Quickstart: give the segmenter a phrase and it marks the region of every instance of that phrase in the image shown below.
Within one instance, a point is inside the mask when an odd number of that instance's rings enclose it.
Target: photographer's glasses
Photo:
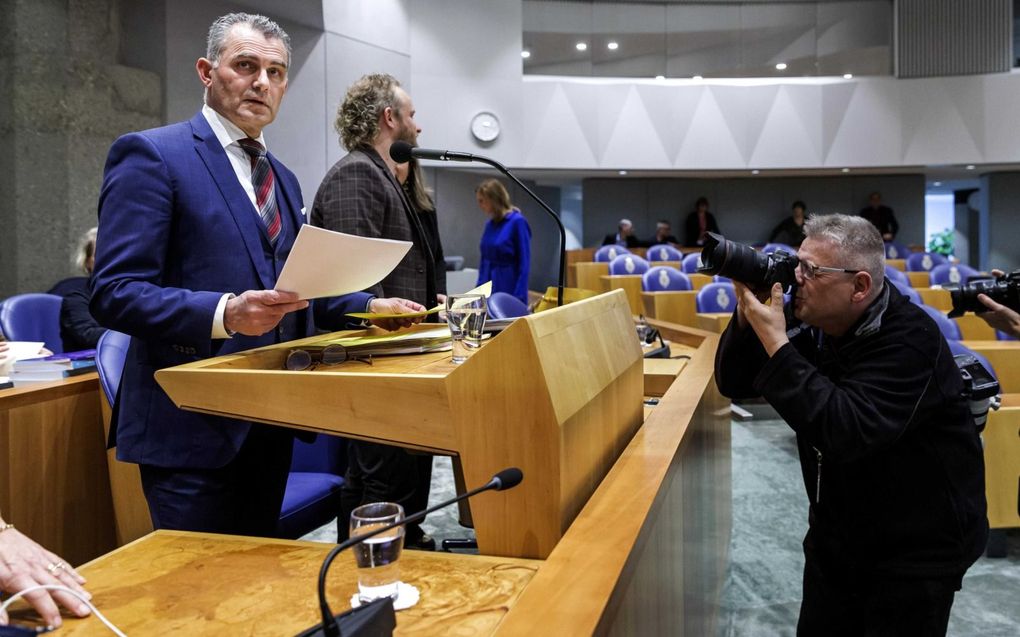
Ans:
[[[856,274],[862,272],[861,270],[829,267],[816,265],[805,260],[801,259],[798,264],[798,268],[801,275],[805,280],[810,280],[816,278],[819,273],[843,273]]]

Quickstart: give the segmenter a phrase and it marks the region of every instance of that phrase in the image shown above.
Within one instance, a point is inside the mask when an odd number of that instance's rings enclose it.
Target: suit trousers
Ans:
[[[355,508],[364,504],[378,502],[394,502],[403,506],[406,516],[427,509],[431,480],[433,456],[409,452],[403,448],[357,440],[348,440],[348,464],[344,484],[341,490],[341,513],[338,519],[338,537],[341,542],[348,537],[350,514]],[[405,543],[417,543],[424,534],[419,523],[407,525]]]
[[[225,466],[212,469],[183,469],[140,465],[142,484],[154,528],[267,537],[275,537],[290,468],[294,440],[292,432],[268,425],[253,424],[237,455]]]
[[[806,550],[806,560],[803,581],[803,597],[797,629],[797,637],[832,636],[891,637],[895,636],[942,637],[946,635],[950,613],[956,591],[961,588],[962,576],[930,578],[897,578],[886,575],[865,577],[853,576],[846,570]]]

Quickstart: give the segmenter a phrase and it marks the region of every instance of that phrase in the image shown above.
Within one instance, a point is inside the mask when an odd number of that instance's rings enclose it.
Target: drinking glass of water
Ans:
[[[399,571],[398,562],[402,549],[405,530],[403,526],[398,526],[352,547],[358,568],[359,601],[366,603],[384,597],[396,599],[399,585]],[[360,506],[352,511],[350,522],[350,534],[352,538],[404,519],[404,512],[402,506],[394,503],[380,502]]]
[[[462,363],[476,351],[481,345],[487,308],[485,296],[480,294],[460,294],[458,295],[448,295],[446,301],[446,315],[452,338],[452,362],[456,364]]]

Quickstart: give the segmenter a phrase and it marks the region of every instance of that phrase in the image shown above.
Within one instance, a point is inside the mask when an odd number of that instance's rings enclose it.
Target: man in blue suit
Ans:
[[[221,17],[210,27],[207,54],[195,68],[205,89],[205,106],[189,121],[120,137],[110,149],[99,204],[99,233],[91,310],[102,325],[132,335],[114,415],[118,459],[140,464],[143,487],[155,528],[274,536],[289,470],[294,435],[281,428],[178,410],[154,380],[156,369],[314,334],[308,302],[273,288],[304,220],[301,193],[295,176],[266,150],[262,129],[273,121],[287,87],[290,47],[288,35],[274,22],[262,16],[236,13]],[[406,312],[424,308],[401,299],[379,299],[363,292],[328,300],[329,314],[338,318],[351,311]]]

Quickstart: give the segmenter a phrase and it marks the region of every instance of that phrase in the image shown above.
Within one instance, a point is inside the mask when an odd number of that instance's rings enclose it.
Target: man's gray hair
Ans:
[[[379,122],[380,116],[386,108],[391,107],[398,118],[401,114],[400,104],[395,89],[401,85],[393,76],[386,74],[370,74],[362,77],[349,88],[337,111],[334,126],[345,148],[349,150],[371,148],[379,131]]]
[[[812,215],[804,223],[805,238],[833,243],[840,262],[832,264],[816,264],[819,265],[867,271],[873,280],[873,294],[881,291],[885,276],[885,249],[884,242],[876,227],[869,221],[861,217],[842,214]]]
[[[262,15],[237,12],[222,16],[214,21],[210,27],[207,39],[207,47],[206,58],[216,64],[221,54],[227,38],[234,26],[242,24],[261,34],[267,39],[279,39],[284,45],[287,56],[286,62],[289,66],[292,50],[289,36],[276,22]]]

